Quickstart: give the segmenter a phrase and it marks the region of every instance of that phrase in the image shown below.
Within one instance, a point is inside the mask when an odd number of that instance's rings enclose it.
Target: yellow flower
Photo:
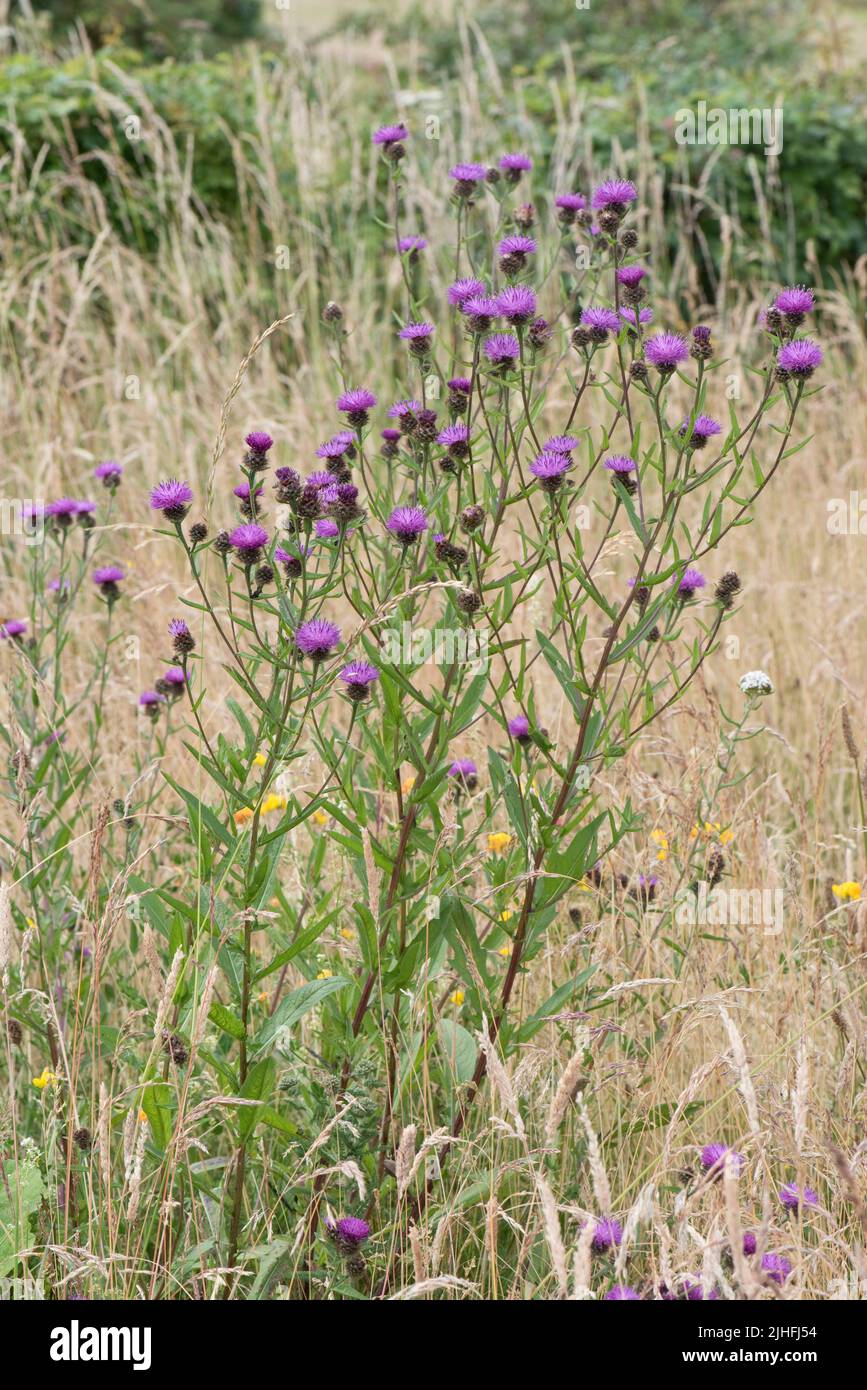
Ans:
[[[320,809],[317,809],[313,814],[312,818],[318,825],[323,826],[327,824],[329,819],[329,815]]]
[[[148,1123],[148,1118],[146,1112],[140,1108],[138,1112],[138,1121],[141,1123]]]
[[[668,858],[669,843],[668,838],[664,831],[657,828],[652,831],[650,837],[652,841],[657,844],[658,850],[656,858],[659,862],[663,862]]]
[[[266,757],[261,753],[256,753],[254,760],[254,765],[259,766],[265,766],[267,761]]]
[[[415,775],[409,775],[401,782],[401,791],[404,796],[409,795],[413,789],[416,782],[416,778]]]
[[[832,891],[835,897],[842,902],[851,901],[858,901],[861,897],[861,886],[858,882],[849,881],[838,884],[832,884]]]
[[[323,969],[316,974],[316,979],[321,980],[330,978],[333,976],[333,972],[328,969]]]
[[[465,996],[464,991],[460,989],[456,989],[449,997],[451,1003],[458,1007],[463,1004]]]
[[[507,957],[511,956],[512,950],[512,946],[507,944],[502,947],[498,949],[498,954],[503,957]]]
[[[263,1005],[267,1003],[269,999],[269,994],[265,991],[258,993],[257,1002]]]
[[[355,940],[356,934],[352,929],[346,927],[340,929],[340,934],[345,940],[350,941]]]
[[[509,921],[513,915],[513,911],[510,909],[504,909],[499,915],[499,920],[504,923]]]
[[[720,833],[719,838],[720,845],[726,845],[731,842],[734,838],[733,832],[728,828]]]
[[[509,833],[503,832],[497,832],[488,834],[487,841],[487,846],[489,854],[501,855],[505,854],[512,841],[512,837]]]
[[[236,826],[240,826],[252,819],[253,811],[250,807],[244,807],[235,812],[233,817]]]
[[[40,1076],[32,1078],[32,1084],[39,1089],[44,1089],[47,1085],[56,1086],[59,1084],[59,1078],[46,1066]]]
[[[266,814],[279,809],[284,809],[288,803],[285,795],[273,794],[266,798],[262,805],[262,812]]]

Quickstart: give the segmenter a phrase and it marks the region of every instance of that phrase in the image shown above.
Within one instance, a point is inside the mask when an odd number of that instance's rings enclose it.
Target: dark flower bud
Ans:
[[[437,419],[435,411],[428,409],[420,409],[416,417],[416,437],[423,442],[433,442],[436,438],[437,432]]]
[[[255,578],[257,588],[260,592],[265,586],[273,581],[274,575],[273,568],[267,564],[263,564],[257,569]]]
[[[722,576],[715,589],[715,598],[722,608],[727,610],[731,608],[736,594],[740,591],[741,582],[737,572],[729,571]]]
[[[571,922],[576,928],[580,928],[582,924],[582,910],[576,907],[571,907],[568,914]]]
[[[483,525],[485,518],[485,513],[483,508],[478,505],[471,505],[464,509],[461,515],[460,522],[463,529],[468,532],[473,532]]]
[[[496,185],[500,182],[501,176],[500,171],[495,166],[487,167],[485,178],[485,182],[490,185]]]
[[[621,205],[615,204],[611,204],[600,211],[598,217],[598,224],[601,230],[607,234],[612,235],[618,231],[623,214],[623,210],[621,210]]]
[[[783,332],[785,325],[783,316],[776,308],[772,307],[766,311],[764,318],[764,327],[771,334],[778,335]]]
[[[623,249],[628,251],[634,249],[638,244],[639,239],[638,234],[634,229],[627,229],[622,233],[621,240],[621,245]]]
[[[709,854],[707,862],[707,880],[709,887],[714,887],[718,885],[722,878],[725,866],[725,858],[722,852],[718,847],[714,847]]]
[[[75,1144],[81,1151],[86,1152],[91,1148],[92,1142],[92,1135],[89,1129],[85,1127],[79,1127],[73,1133],[73,1140]]]
[[[514,211],[513,216],[513,223],[522,231],[526,231],[533,227],[536,219],[536,211],[533,203],[526,203],[518,206]]]
[[[231,553],[232,546],[229,533],[225,531],[220,531],[216,537],[214,543],[214,548],[218,554],[225,556]]]
[[[646,383],[648,379],[648,372],[644,361],[636,360],[631,363],[630,370],[630,376],[632,380],[637,382]]]
[[[14,1019],[8,1019],[6,1027],[7,1031],[7,1035],[11,1044],[16,1046],[21,1043],[23,1035],[21,1027],[18,1021]]]
[[[650,596],[650,590],[648,586],[643,584],[636,586],[634,595],[637,608],[642,613],[645,609]]]
[[[184,1067],[188,1060],[188,1051],[181,1038],[164,1030],[162,1034],[164,1049],[171,1060],[177,1067]]]
[[[536,350],[540,350],[546,346],[551,339],[553,331],[545,318],[540,316],[531,321],[528,331],[528,339],[530,343]]]
[[[571,342],[573,347],[580,350],[589,346],[593,340],[591,331],[583,325],[580,325],[573,330],[571,337]]]
[[[482,606],[482,600],[480,595],[472,590],[467,589],[459,591],[456,600],[458,608],[467,615],[471,615],[477,612]]]
[[[299,495],[293,499],[293,508],[299,517],[310,520],[317,519],[321,513],[321,508],[318,488],[314,485],[307,484],[302,489]]]
[[[190,541],[194,544],[200,544],[207,538],[208,530],[206,523],[203,521],[198,521],[191,525],[189,532]]]
[[[329,301],[325,306],[322,313],[323,322],[327,324],[332,324],[340,322],[343,317],[343,312],[340,306],[334,301]]]
[[[294,469],[287,467],[280,467],[275,472],[275,495],[278,503],[290,503],[299,496],[302,486],[300,476]]]

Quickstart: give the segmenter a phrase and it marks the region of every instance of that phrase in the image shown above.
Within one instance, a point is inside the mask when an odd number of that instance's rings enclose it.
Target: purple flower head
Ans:
[[[70,498],[62,498],[48,504],[44,510],[45,515],[54,518],[63,523],[71,521],[78,513],[81,505],[78,500]]]
[[[652,322],[653,318],[653,308],[646,306],[639,309],[632,307],[624,307],[620,309],[620,315],[628,325],[634,328],[638,325],[643,325]]]
[[[522,713],[511,718],[508,722],[507,726],[508,732],[512,738],[519,742],[525,742],[530,740],[530,723],[528,717]]]
[[[496,298],[498,314],[512,324],[524,324],[534,317],[537,305],[535,293],[528,286],[516,285],[504,289]]]
[[[711,342],[711,328],[705,325],[696,325],[692,331],[693,338],[696,343],[705,345]]]
[[[187,677],[183,669],[177,666],[174,666],[167,669],[164,674],[162,679],[168,686],[172,687],[178,692],[184,688],[187,683]]]
[[[149,709],[157,706],[165,702],[165,697],[153,690],[145,690],[139,697],[139,705],[145,709]]]
[[[398,242],[398,250],[400,254],[416,253],[427,248],[428,244],[425,238],[419,235],[409,235],[400,238]]]
[[[546,440],[544,446],[544,451],[559,454],[568,454],[579,447],[580,442],[576,437],[569,435],[561,435],[559,436],[553,436]]]
[[[519,257],[535,254],[537,247],[536,239],[519,234],[510,234],[500,241],[497,248],[498,254],[501,258],[505,258],[514,256]]]
[[[395,444],[401,439],[401,431],[395,428],[387,427],[380,432],[382,438],[386,443]]]
[[[691,598],[696,591],[702,589],[706,584],[705,576],[695,568],[689,567],[685,571],[677,586],[679,594],[686,599]]]
[[[606,181],[593,190],[591,201],[591,205],[594,210],[599,210],[609,207],[622,207],[637,199],[637,189],[632,181],[615,179]]]
[[[633,1286],[615,1285],[604,1295],[604,1301],[641,1301],[640,1296]]]
[[[388,529],[405,545],[413,544],[428,527],[427,517],[424,509],[417,507],[398,506],[393,510],[386,523]]]
[[[756,1253],[757,1243],[755,1234],[751,1232],[745,1232],[743,1235],[743,1252],[745,1256],[751,1256]]]
[[[532,169],[533,165],[532,159],[525,154],[520,153],[509,153],[502,156],[499,162],[499,168],[505,172],[528,172]]]
[[[819,1203],[818,1193],[813,1189],[807,1186],[802,1190],[794,1182],[783,1186],[780,1190],[780,1202],[788,1210],[796,1211],[800,1207],[817,1207]]]
[[[238,556],[247,563],[251,563],[257,559],[261,551],[268,543],[268,532],[262,527],[256,524],[251,523],[238,526],[229,535],[230,544]]]
[[[453,762],[448,770],[448,776],[466,781],[477,778],[477,768],[475,763],[470,759],[458,759]]]
[[[474,184],[485,181],[487,173],[486,166],[476,163],[458,163],[449,172],[449,176],[459,184]]]
[[[322,490],[334,486],[335,480],[334,474],[325,470],[318,470],[309,475],[305,482],[306,487]]]
[[[337,1219],[333,1226],[333,1231],[338,1241],[349,1246],[359,1246],[370,1237],[370,1227],[367,1222],[360,1218],[350,1217]]]
[[[251,495],[251,488],[249,483],[245,481],[233,488],[233,494],[240,499],[249,503]],[[260,485],[252,489],[252,496],[257,500],[262,494],[264,489]]]
[[[544,491],[553,493],[561,487],[566,474],[572,467],[572,461],[569,455],[548,450],[544,450],[529,464],[529,470],[537,480]]]
[[[366,690],[372,683],[378,680],[380,674],[378,668],[366,662],[359,661],[350,663],[339,672],[339,678],[349,687],[360,687]]]
[[[339,525],[334,521],[328,518],[324,518],[316,521],[315,526],[315,533],[318,539],[332,539],[338,536],[340,531]],[[333,500],[337,500],[336,489],[335,496]]]
[[[501,333],[488,337],[484,344],[484,352],[490,363],[495,366],[503,368],[510,368],[520,355],[520,347],[517,339],[513,334]]]
[[[97,464],[93,471],[93,476],[104,483],[107,486],[113,486],[118,483],[123,474],[123,468],[121,464],[115,460],[107,460]]]
[[[366,388],[353,388],[341,394],[336,403],[338,409],[346,414],[351,423],[361,425],[367,422],[367,412],[376,405],[376,395]]]
[[[10,620],[0,625],[0,638],[5,639],[15,639],[21,637],[27,630],[27,623],[22,620]]]
[[[499,315],[498,299],[483,294],[471,296],[464,301],[461,310],[470,322],[470,326],[478,331],[483,331],[490,326],[490,322]]]
[[[400,143],[408,138],[409,133],[404,124],[385,125],[377,129],[372,136],[372,143],[386,148],[394,144]]]
[[[92,578],[94,583],[100,587],[111,586],[115,586],[123,580],[125,576],[124,570],[118,566],[105,566],[94,570]]]
[[[318,446],[315,452],[317,458],[330,459],[342,459],[347,451],[348,445],[343,436],[336,436],[331,439]]]
[[[274,443],[273,439],[267,432],[261,431],[252,431],[245,436],[245,442],[252,453],[264,455],[270,450]]]
[[[771,1281],[780,1285],[784,1284],[792,1269],[791,1263],[785,1256],[773,1253],[766,1253],[761,1260],[761,1269]]]
[[[455,307],[463,308],[466,300],[475,296],[483,296],[485,292],[485,285],[480,281],[471,277],[466,277],[457,280],[448,288],[447,297],[450,303]]]
[[[591,333],[603,336],[610,332],[616,334],[621,326],[617,313],[609,308],[602,306],[590,306],[582,311],[580,323],[590,329]]]
[[[780,348],[777,359],[777,365],[780,372],[799,378],[807,379],[823,361],[822,349],[810,339],[797,339]]]
[[[690,436],[690,444],[694,447],[702,447],[710,437],[720,434],[722,429],[721,425],[711,417],[701,414],[693,421]],[[684,436],[689,432],[689,422],[687,418],[679,428],[679,435]]]
[[[783,314],[796,316],[800,319],[814,309],[814,295],[812,290],[801,286],[786,288],[778,294],[774,302],[774,307]]]
[[[632,265],[619,268],[616,273],[616,277],[619,283],[630,288],[637,286],[646,275],[647,271],[643,266],[637,265]]]
[[[683,1279],[683,1291],[688,1301],[718,1300],[719,1296],[716,1290],[712,1289],[706,1293],[702,1282],[688,1276]]]
[[[437,443],[450,449],[460,449],[467,444],[469,437],[469,429],[465,423],[457,422],[441,430],[437,436]]]
[[[604,1218],[596,1222],[594,1232],[592,1244],[594,1249],[598,1251],[604,1251],[618,1247],[622,1243],[623,1232],[621,1224],[616,1219]]]
[[[340,643],[341,637],[340,630],[335,624],[320,618],[314,618],[300,625],[295,634],[296,645],[301,652],[316,661],[322,660],[331,654],[332,650]]]
[[[569,193],[560,195],[555,198],[555,206],[568,212],[575,212],[584,210],[587,206],[585,197],[579,193]]]
[[[609,457],[603,462],[606,469],[619,475],[629,474],[636,469],[636,464],[634,460],[627,456],[621,455],[614,455]]]
[[[424,322],[410,322],[399,331],[399,338],[414,344],[420,344],[426,347],[435,331],[433,324]]]
[[[185,517],[193,500],[193,492],[188,484],[174,479],[168,479],[158,484],[150,494],[150,509],[161,512],[166,519],[173,521],[180,521]]]
[[[462,395],[469,395],[472,388],[471,378],[457,377],[448,380],[447,384],[451,392]]]
[[[193,650],[195,643],[187,623],[183,619],[175,618],[168,623],[168,633],[172,637],[175,650],[179,652],[188,652]]]
[[[731,1160],[736,1174],[741,1174],[745,1165],[745,1159],[740,1153],[729,1146],[718,1142],[705,1145],[702,1149],[700,1158],[702,1167],[706,1170],[722,1173],[724,1169],[727,1155],[731,1155]]]
[[[639,885],[642,890],[652,893],[658,885],[659,880],[656,874],[645,875],[639,874],[638,879]]]
[[[387,410],[387,417],[393,419],[402,419],[408,416],[412,416],[421,408],[419,402],[415,400],[403,400],[395,403]]]
[[[645,355],[648,361],[661,371],[672,371],[679,364],[687,359],[689,355],[688,345],[683,337],[677,334],[666,332],[661,332],[648,339],[645,345]]]

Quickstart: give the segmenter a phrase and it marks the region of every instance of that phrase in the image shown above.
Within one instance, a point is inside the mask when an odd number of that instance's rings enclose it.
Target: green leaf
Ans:
[[[209,1011],[209,1019],[225,1032],[238,1040],[242,1040],[245,1035],[244,1025],[241,1020],[222,1004],[217,1001],[213,1001]]]
[[[439,1043],[455,1081],[459,1084],[464,1084],[471,1080],[475,1070],[477,1051],[475,1042],[471,1034],[460,1024],[444,1016],[438,1024]]]
[[[274,1013],[265,1023],[255,1038],[256,1049],[260,1051],[272,1043],[280,1032],[291,1028],[332,993],[345,987],[349,981],[340,977],[331,977],[326,979],[310,981],[288,994],[280,1003]]]
[[[270,1097],[276,1084],[277,1072],[276,1062],[270,1057],[255,1062],[249,1071],[240,1093],[244,1099],[253,1099],[263,1102]],[[261,1116],[261,1107],[245,1106],[239,1108],[238,1122],[240,1139],[243,1143],[249,1138]]]
[[[0,1278],[4,1278],[13,1273],[18,1263],[18,1251],[29,1246],[31,1242],[29,1227],[30,1220],[40,1207],[44,1193],[43,1181],[39,1167],[27,1161],[17,1164],[13,1161],[3,1160],[3,1180],[0,1184]]]
[[[164,1081],[147,1082],[142,1089],[140,1101],[141,1107],[147,1117],[150,1130],[150,1138],[154,1145],[162,1151],[166,1150],[171,1139],[173,1128],[173,1093],[171,1087]]]

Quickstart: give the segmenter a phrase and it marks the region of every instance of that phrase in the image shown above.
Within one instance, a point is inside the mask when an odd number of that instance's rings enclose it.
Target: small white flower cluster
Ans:
[[[763,696],[772,694],[774,688],[770,678],[763,670],[755,670],[745,673],[739,680],[740,689],[748,696],[755,697]]]

